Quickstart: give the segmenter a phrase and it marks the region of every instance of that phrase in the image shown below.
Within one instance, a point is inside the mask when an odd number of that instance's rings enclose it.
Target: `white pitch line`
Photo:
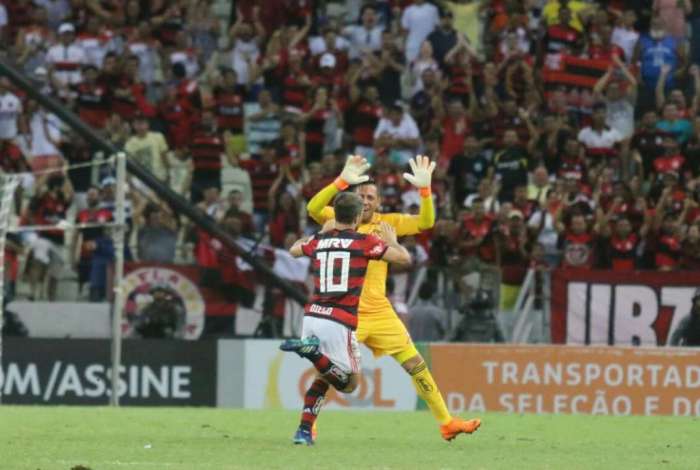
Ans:
[[[117,460],[113,461],[87,462],[91,465],[106,465],[129,466],[146,466],[169,467],[173,466],[180,465],[175,463],[169,462],[150,462],[128,461],[120,461]],[[80,464],[80,458],[75,460],[51,460],[51,461],[59,464],[74,465]]]

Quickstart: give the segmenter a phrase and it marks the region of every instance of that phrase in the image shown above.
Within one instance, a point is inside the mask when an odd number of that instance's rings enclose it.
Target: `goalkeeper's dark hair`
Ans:
[[[342,224],[350,225],[355,223],[362,212],[363,208],[363,204],[361,198],[353,192],[342,192],[335,197],[334,206],[336,221]]]
[[[366,186],[375,186],[377,190],[377,194],[380,198],[381,196],[381,188],[377,181],[371,178],[370,179],[362,183],[356,184],[351,186],[350,189],[352,192],[356,192],[359,188]]]

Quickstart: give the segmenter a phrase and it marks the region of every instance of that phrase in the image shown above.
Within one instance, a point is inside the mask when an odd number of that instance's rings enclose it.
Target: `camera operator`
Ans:
[[[150,292],[152,296],[152,301],[143,308],[135,320],[134,329],[141,338],[181,339],[184,338],[184,332],[186,313],[182,304],[171,289],[166,286],[160,285],[155,285]]]
[[[479,289],[476,292],[458,311],[462,316],[453,333],[451,341],[460,342],[503,343],[504,339],[497,322],[493,310],[495,305],[490,292],[485,289]],[[460,285],[465,284],[460,281]]]

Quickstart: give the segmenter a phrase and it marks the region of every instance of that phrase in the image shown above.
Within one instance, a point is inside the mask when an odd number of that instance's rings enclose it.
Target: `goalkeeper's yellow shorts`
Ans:
[[[367,346],[373,353],[375,357],[390,355],[400,363],[402,363],[418,354],[417,350],[404,324],[399,318],[393,309],[389,308],[378,312],[366,313],[359,312],[356,334],[357,340]]]

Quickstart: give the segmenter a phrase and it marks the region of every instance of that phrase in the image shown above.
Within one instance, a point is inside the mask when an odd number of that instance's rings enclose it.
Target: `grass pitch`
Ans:
[[[221,470],[238,469],[442,469],[660,469],[700,469],[700,418],[556,416],[485,414],[483,427],[473,436],[461,436],[451,443],[441,441],[432,417],[427,412],[324,412],[319,421],[319,441],[311,448],[291,445],[291,437],[297,425],[298,413],[289,411],[254,411],[203,409],[39,407],[0,406],[0,470],[127,469]]]

